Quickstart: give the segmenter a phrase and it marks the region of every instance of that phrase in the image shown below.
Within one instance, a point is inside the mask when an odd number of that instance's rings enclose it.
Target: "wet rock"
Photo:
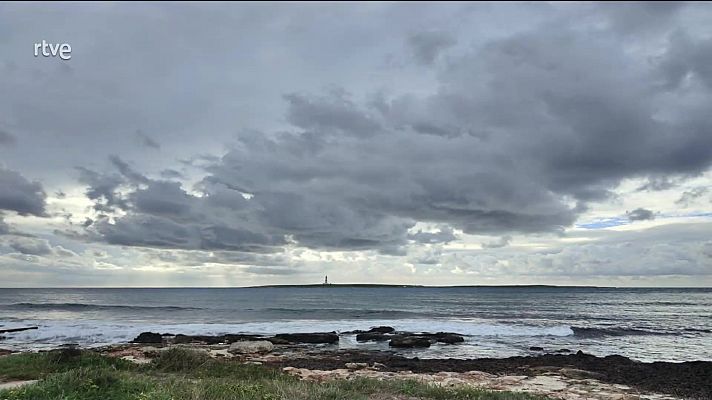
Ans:
[[[556,350],[556,353],[571,353],[571,350],[569,349],[564,348]]]
[[[10,350],[4,349],[0,349],[0,356],[2,356],[12,354],[12,351]]]
[[[361,333],[357,334],[356,339],[358,342],[375,341],[385,341],[389,340],[391,336],[385,335],[384,333],[376,332],[364,332],[366,333]]]
[[[263,339],[266,340],[270,342],[275,345],[287,345],[291,343],[290,341],[282,338],[273,337],[271,338],[267,338]]]
[[[441,343],[452,344],[464,342],[464,337],[461,335],[453,333],[440,332],[430,337]]]
[[[258,341],[240,341],[232,343],[229,348],[228,352],[232,354],[257,354],[268,353],[273,350],[273,345],[271,342],[264,340]]]
[[[137,336],[132,342],[135,343],[161,343],[163,342],[163,338],[161,334],[157,333],[149,332],[143,332]]]
[[[395,328],[388,326],[377,326],[379,327],[374,327],[367,331],[369,333],[391,333],[395,332]]]
[[[536,346],[532,346],[528,349],[531,351],[536,351],[540,352],[544,351],[544,348],[542,347]]]
[[[286,340],[290,343],[305,343],[314,344],[325,343],[329,344],[338,343],[340,337],[334,332],[321,332],[319,333],[302,333],[280,334],[275,335],[275,338],[280,339]]]
[[[389,345],[390,347],[403,348],[426,348],[430,347],[431,343],[430,339],[426,337],[416,336],[403,336],[399,337],[395,337],[390,340]]]

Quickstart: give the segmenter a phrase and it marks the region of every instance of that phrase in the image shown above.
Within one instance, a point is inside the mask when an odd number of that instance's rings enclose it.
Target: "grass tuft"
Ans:
[[[257,365],[247,365],[235,361],[212,359],[204,352],[182,348],[174,348],[162,352],[151,364],[138,366],[125,361],[102,356],[92,352],[22,354],[0,357],[0,379],[41,379],[38,383],[11,390],[0,391],[0,400],[289,400],[413,400],[420,399],[443,400],[532,400],[545,398],[520,393],[492,392],[464,386],[448,388],[431,385],[416,381],[400,380],[381,381],[372,379],[334,380],[321,383],[302,381],[275,369]]]

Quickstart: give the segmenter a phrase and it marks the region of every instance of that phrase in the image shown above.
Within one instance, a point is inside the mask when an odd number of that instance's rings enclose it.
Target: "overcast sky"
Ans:
[[[443,3],[115,4],[1,3],[0,8],[0,286],[231,286],[321,282],[325,274],[336,283],[473,284],[557,284],[631,286],[712,286],[712,6],[708,3],[447,4]],[[34,55],[34,42],[71,44],[71,60]]]

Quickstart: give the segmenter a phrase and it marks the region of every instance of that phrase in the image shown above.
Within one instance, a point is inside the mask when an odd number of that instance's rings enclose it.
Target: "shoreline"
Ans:
[[[114,358],[121,358],[137,363],[149,363],[163,351],[174,348],[186,348],[208,353],[214,358],[245,363],[256,363],[279,370],[306,380],[323,381],[333,379],[353,379],[362,377],[380,379],[412,379],[439,384],[460,384],[496,390],[524,391],[564,399],[712,399],[712,361],[660,362],[640,362],[618,355],[599,357],[578,351],[565,354],[544,352],[538,355],[495,358],[419,358],[416,351],[437,342],[455,348],[461,341],[461,335],[446,332],[428,333],[396,332],[391,327],[377,327],[367,331],[355,331],[343,333],[357,335],[365,341],[397,340],[396,345],[414,349],[413,357],[396,354],[394,350],[341,349],[337,346],[340,335],[333,332],[257,335],[236,334],[219,336],[142,333],[131,342],[84,349],[90,352]],[[11,352],[0,350],[0,357]]]

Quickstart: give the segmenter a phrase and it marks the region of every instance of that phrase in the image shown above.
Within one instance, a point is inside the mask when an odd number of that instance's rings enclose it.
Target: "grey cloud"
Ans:
[[[655,213],[650,210],[642,208],[638,208],[634,210],[626,213],[626,217],[631,221],[651,220],[655,219]]]
[[[14,211],[21,215],[25,215],[46,216],[46,195],[40,183],[29,181],[18,172],[0,167],[0,210]]]
[[[14,146],[17,142],[17,138],[13,135],[6,131],[2,130],[0,130],[0,146]]]
[[[125,209],[127,206],[126,201],[118,191],[118,188],[124,183],[124,179],[120,176],[116,174],[107,174],[101,173],[82,167],[76,167],[79,172],[79,182],[87,185],[86,195],[89,199],[94,201],[94,208],[98,211],[104,212],[111,211],[115,208]]]
[[[680,198],[676,200],[676,204],[678,204],[684,207],[688,207],[696,201],[696,200],[705,196],[710,192],[710,188],[705,186],[699,186],[701,187],[696,187],[689,190],[683,192]]]
[[[457,239],[457,237],[454,233],[453,229],[447,226],[445,227],[441,227],[435,232],[425,232],[421,230],[409,235],[407,239],[413,240],[419,243],[430,244],[448,243]]]
[[[182,173],[176,170],[172,169],[163,169],[160,174],[162,178],[167,179],[184,179],[185,177]]]
[[[146,134],[139,130],[136,133],[137,138],[140,144],[146,147],[152,148],[155,149],[160,149],[160,144],[156,141]]]
[[[10,232],[10,227],[4,220],[3,216],[0,213],[0,235],[4,235]]]
[[[626,1],[624,2],[602,2],[595,4],[609,19],[612,28],[624,33],[629,34],[644,32],[654,29],[660,29],[670,23],[681,9],[685,6],[685,2],[681,1]]]
[[[373,118],[362,110],[348,98],[348,94],[342,91],[332,91],[329,95],[322,97],[311,97],[295,94],[283,96],[289,104],[288,119],[293,125],[308,130],[315,130],[321,134],[331,132],[352,134],[360,136],[371,136],[379,132],[379,125]]]
[[[429,65],[434,63],[443,51],[457,43],[456,39],[450,34],[444,31],[432,30],[434,31],[426,31],[415,33],[408,38],[408,44],[412,52],[414,57],[417,62],[425,65]]]
[[[130,183],[136,184],[148,182],[148,178],[136,171],[126,162],[119,157],[115,155],[111,155],[109,158],[111,164],[115,166],[124,177],[128,179]]]
[[[486,249],[501,248],[507,246],[511,242],[512,238],[511,236],[502,236],[499,240],[492,242],[482,243],[482,247]]]
[[[244,271],[251,274],[264,275],[296,275],[304,273],[298,269],[290,268],[266,267],[250,266],[242,269]]]
[[[13,249],[23,254],[39,256],[44,256],[52,253],[52,249],[47,240],[26,237],[16,236],[9,240],[8,245]]]
[[[171,224],[201,221],[202,230],[182,232],[175,245],[229,248],[244,240],[247,249],[278,244],[285,238],[314,249],[376,250],[397,255],[408,241],[408,231],[417,221],[444,224],[471,234],[507,235],[512,233],[559,232],[571,224],[590,202],[609,198],[612,189],[624,178],[654,176],[664,180],[670,176],[692,175],[704,171],[712,161],[711,117],[685,102],[668,104],[669,90],[655,84],[663,64],[643,62],[636,54],[623,51],[616,33],[591,33],[566,27],[544,25],[528,32],[492,40],[480,49],[453,59],[439,73],[439,88],[431,95],[406,94],[386,97],[377,103],[358,104],[344,91],[333,91],[323,96],[287,95],[287,117],[295,129],[271,133],[252,130],[239,133],[235,147],[205,168],[208,174],[199,185],[205,194],[184,221],[172,216]],[[174,184],[156,184],[118,159],[111,160],[128,181],[151,186],[128,195],[142,225],[145,218],[166,218],[154,204],[165,204],[168,211],[195,201]],[[671,118],[656,118],[660,104],[666,104]],[[239,233],[222,228],[229,223],[241,228]],[[138,201],[147,195],[144,191],[152,193],[145,205]],[[422,130],[427,125],[445,130]],[[231,239],[217,239],[219,231]],[[241,192],[254,196],[243,200]],[[119,222],[130,223],[131,215]],[[638,212],[632,218],[646,217]]]
[[[30,12],[16,4],[3,7],[0,26],[17,32],[16,55],[25,53],[25,42],[38,28],[62,20],[74,47],[87,51],[88,57],[75,57],[70,70],[32,59],[15,68],[0,62],[0,111],[13,116],[9,126],[22,138],[22,150],[10,154],[26,171],[39,170],[62,188],[66,165],[82,165],[78,177],[95,209],[82,232],[66,232],[74,238],[129,246],[277,255],[286,244],[321,250],[372,250],[397,256],[412,246],[445,243],[454,239],[453,229],[502,237],[517,233],[560,232],[573,223],[591,201],[605,200],[623,179],[655,177],[646,191],[666,187],[673,177],[691,176],[709,168],[712,157],[710,102],[709,41],[693,21],[677,21],[682,13],[671,5],[575,5],[568,9],[524,5],[526,17],[492,5],[490,14],[466,13],[457,5],[431,5],[421,10],[383,3],[354,17],[352,6],[304,7],[300,5],[227,7],[219,11],[194,5],[175,7],[146,4],[130,9],[92,5],[86,17],[54,5],[26,27],[19,24]],[[408,63],[396,69],[379,64],[390,53],[402,54],[405,39],[416,60],[431,65],[432,71]],[[439,232],[410,233],[419,221],[446,227]],[[147,14],[175,22],[166,26],[152,24]],[[217,150],[236,131],[238,136],[224,153]],[[111,152],[110,172],[96,168]],[[588,19],[564,18],[581,11],[594,14]],[[137,137],[144,146],[163,150],[149,153],[135,145]],[[409,36],[423,26],[453,30],[433,29]],[[678,30],[666,42],[659,39],[672,30]],[[131,135],[134,126],[151,133]],[[122,53],[122,63],[105,62]],[[320,93],[323,86],[346,88]],[[46,152],[62,144],[66,152]],[[55,83],[52,92],[45,90],[48,80]],[[378,101],[366,102],[377,92]],[[224,51],[226,42],[236,51]]]

